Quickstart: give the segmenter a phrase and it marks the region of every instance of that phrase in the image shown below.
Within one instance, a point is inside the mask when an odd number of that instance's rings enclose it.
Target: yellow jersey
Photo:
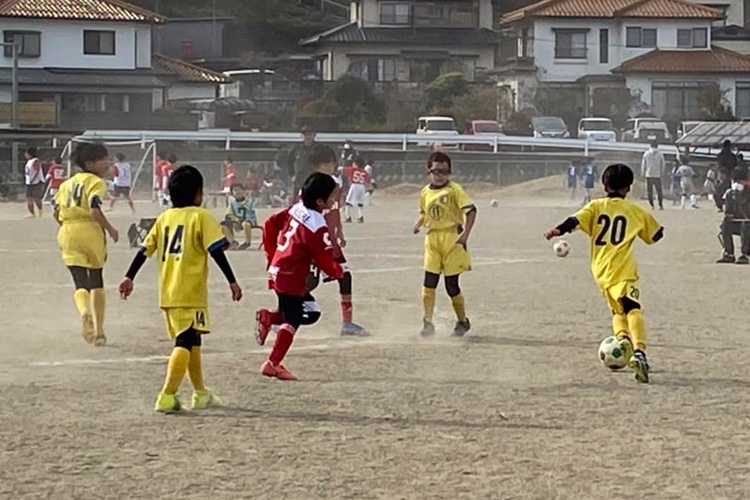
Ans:
[[[445,186],[437,187],[430,185],[423,188],[420,195],[420,215],[424,217],[424,225],[429,231],[456,230],[460,233],[465,217],[465,213],[476,207],[460,185],[454,182],[448,182]]]
[[[578,220],[578,227],[591,238],[590,256],[592,273],[600,289],[606,289],[624,281],[638,281],[638,272],[633,247],[634,241],[639,238],[648,244],[653,244],[661,238],[663,228],[650,213],[639,206],[623,198],[615,197],[607,197],[590,202],[573,216]]]
[[[61,223],[77,221],[94,222],[91,215],[92,208],[99,207],[106,195],[107,187],[103,179],[92,173],[84,172],[75,175],[63,183],[54,197],[55,206],[59,208],[59,219]]]
[[[144,241],[143,245],[147,258],[156,253],[159,265],[159,305],[161,309],[178,308],[206,308],[208,304],[208,258],[209,253],[228,244],[219,225],[208,210],[198,207],[171,208],[159,216]]]

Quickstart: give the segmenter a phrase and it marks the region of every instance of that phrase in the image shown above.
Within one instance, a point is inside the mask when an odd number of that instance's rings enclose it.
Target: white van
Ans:
[[[450,117],[440,116],[423,116],[418,119],[416,134],[421,135],[430,135],[434,134],[447,135],[460,135],[456,128],[454,119]],[[457,147],[456,143],[451,144],[438,142],[424,142],[419,141],[418,146],[430,146]]]
[[[594,141],[599,141],[616,142],[617,138],[617,135],[614,129],[612,120],[608,118],[595,118],[584,118],[579,121],[578,128],[578,139]]]

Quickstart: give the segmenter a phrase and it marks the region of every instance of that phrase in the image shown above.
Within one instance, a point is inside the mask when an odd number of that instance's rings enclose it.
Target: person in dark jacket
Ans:
[[[748,185],[748,171],[737,166],[732,172],[731,185],[722,197],[724,202],[724,218],[720,226],[723,255],[716,263],[727,263],[750,264],[750,189]],[[735,260],[733,236],[739,234],[741,245],[741,256]]]
[[[303,143],[295,145],[290,152],[288,157],[287,164],[288,174],[291,181],[292,192],[291,195],[292,201],[297,196],[305,180],[313,171],[309,161],[310,154],[313,148],[316,144],[316,131],[306,126],[301,129],[301,133],[303,137]]]
[[[723,210],[724,201],[723,194],[731,185],[731,178],[734,168],[738,166],[738,161],[736,156],[732,151],[732,144],[730,140],[725,140],[722,145],[722,149],[717,158],[719,174],[719,183],[716,189],[717,195],[714,200],[718,209]]]

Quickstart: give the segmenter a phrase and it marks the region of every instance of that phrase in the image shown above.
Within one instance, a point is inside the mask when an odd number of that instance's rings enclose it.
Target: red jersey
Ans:
[[[355,184],[360,184],[365,185],[371,183],[371,178],[370,173],[366,171],[364,167],[349,166],[343,169],[348,182],[350,185]]]
[[[59,189],[60,185],[67,179],[67,174],[66,170],[64,166],[60,164],[52,163],[49,168],[47,172],[46,178],[50,181],[50,189]]]
[[[234,164],[230,164],[226,166],[226,173],[224,179],[224,188],[231,188],[237,181]]]
[[[164,166],[168,164],[168,162],[164,160],[160,160],[155,164],[154,171],[154,189],[161,190],[164,184]]]
[[[162,179],[162,190],[167,193],[168,190],[168,185],[169,179],[172,173],[178,166],[167,161],[163,163],[161,171],[162,176],[161,181]]]
[[[268,269],[272,288],[280,293],[302,297],[308,292],[307,279],[313,264],[326,274],[334,279],[340,279],[343,275],[343,269],[333,259],[333,250],[324,216],[318,212],[308,209],[300,202],[285,211],[280,212],[268,219],[264,225],[264,246],[269,256],[273,243],[269,241],[274,233],[278,236],[275,243],[275,249]]]

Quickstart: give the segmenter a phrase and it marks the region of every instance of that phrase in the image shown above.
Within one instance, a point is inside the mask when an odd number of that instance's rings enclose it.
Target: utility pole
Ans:
[[[11,100],[12,98],[11,107],[11,128],[16,130],[19,126],[19,92],[18,69],[19,43],[14,40],[12,44],[12,92]]]

